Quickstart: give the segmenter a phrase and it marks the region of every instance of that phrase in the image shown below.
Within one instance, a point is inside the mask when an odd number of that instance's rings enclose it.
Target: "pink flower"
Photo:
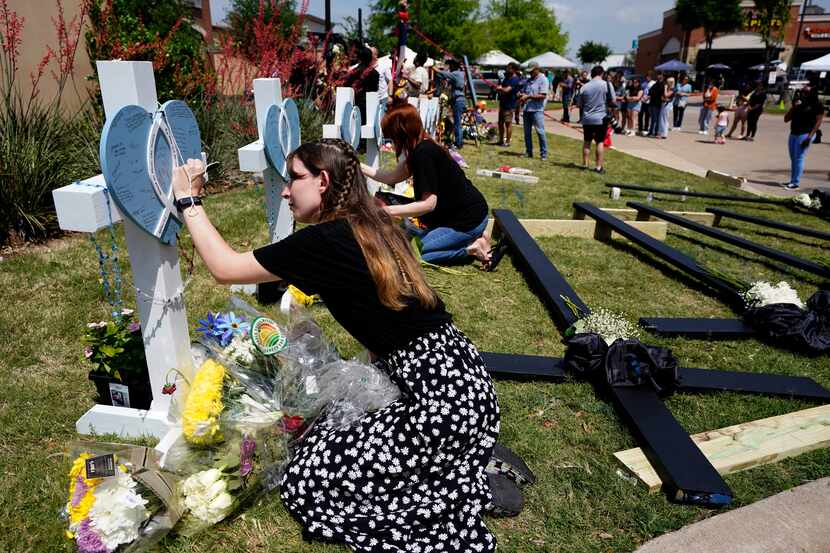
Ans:
[[[81,522],[79,529],[76,534],[76,542],[81,553],[111,553],[105,545],[101,539],[90,526],[90,519],[86,519]]]
[[[87,359],[91,358],[93,354],[93,350],[90,346],[86,346],[84,349],[84,355],[86,359]]]
[[[256,443],[254,439],[247,435],[245,435],[240,446],[240,476],[246,476],[253,470],[253,456],[256,449]]]
[[[88,489],[83,477],[79,475],[76,480],[74,491],[71,500],[71,505],[76,508],[85,495]]]
[[[141,327],[139,322],[132,322],[127,326],[127,330],[131,332],[135,332],[139,331]]]

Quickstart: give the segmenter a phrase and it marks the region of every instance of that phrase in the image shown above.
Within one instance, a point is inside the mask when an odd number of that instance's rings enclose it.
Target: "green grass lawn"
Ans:
[[[0,261],[0,391],[0,551],[23,552],[71,551],[58,514],[66,498],[66,443],[76,438],[74,423],[93,403],[94,393],[79,341],[86,322],[104,317],[107,311],[98,281],[97,257],[87,237],[75,234]],[[630,551],[649,538],[715,514],[708,510],[669,504],[661,494],[649,495],[642,486],[623,476],[611,454],[636,443],[610,407],[586,383],[496,382],[502,411],[501,441],[524,457],[540,481],[526,491],[526,509],[516,518],[487,520],[499,541],[499,550],[508,553],[548,552],[587,553]],[[549,162],[522,159],[520,139],[509,149],[487,145],[463,148],[472,180],[486,195],[492,208],[510,208],[520,217],[570,219],[573,201],[591,201],[610,208],[644,195],[632,192],[616,202],[609,201],[605,182],[621,182],[723,192],[726,187],[612,151],[608,153],[606,176],[579,171],[581,143],[551,136]],[[543,249],[589,305],[620,311],[635,319],[641,316],[732,316],[733,312],[694,282],[625,241],[604,244],[593,240],[554,238],[539,240]],[[507,257],[494,274],[463,266],[461,276],[428,271],[429,280],[437,286],[459,326],[482,350],[562,356],[563,342],[540,301]],[[167,539],[159,549],[170,552],[335,552],[343,547],[303,542],[299,527],[287,514],[276,495],[265,498],[243,514],[198,537]],[[648,338],[648,342],[671,347],[684,366],[810,376],[830,387],[830,360],[796,355],[755,341],[712,342]],[[690,434],[806,408],[806,402],[728,394],[673,396],[667,404]],[[788,280],[806,299],[821,283],[818,278],[672,226],[668,243],[708,264],[746,280]],[[726,477],[741,506],[830,473],[830,450],[825,449]],[[245,250],[265,243],[267,235],[261,188],[249,187],[211,196],[205,202],[212,219],[234,248]],[[729,221],[726,230],[804,257],[816,258],[829,253],[820,241]],[[185,295],[191,323],[209,309],[222,309],[229,296],[228,288],[216,285],[200,261]],[[735,210],[830,231],[827,222],[780,207],[745,204]],[[532,169],[542,181],[534,186],[474,176],[476,168],[493,168],[504,163]],[[345,357],[357,353],[359,348],[321,305],[313,313]],[[699,210],[721,204],[700,199],[658,198],[654,204],[665,209]],[[191,244],[185,232],[180,246],[189,253]],[[124,296],[132,303],[128,281]]]

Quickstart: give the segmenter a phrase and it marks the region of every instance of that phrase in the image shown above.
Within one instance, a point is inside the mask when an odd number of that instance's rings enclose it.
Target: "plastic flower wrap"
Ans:
[[[792,304],[802,309],[805,307],[798,294],[786,281],[782,281],[775,285],[765,281],[757,281],[752,284],[742,295],[746,304],[747,308],[758,308],[773,304]]]
[[[149,448],[86,442],[81,442],[73,445],[71,453],[72,463],[69,475],[68,500],[64,511],[68,522],[67,538],[75,540],[78,551],[85,553],[137,553],[149,549],[172,529],[181,516],[181,509],[174,492],[177,482],[176,476],[160,471],[157,453]]]
[[[290,458],[290,445],[323,414],[330,425],[350,425],[368,411],[378,409],[397,399],[399,391],[384,373],[372,365],[354,360],[344,361],[300,305],[292,303],[289,316],[278,315],[278,320],[259,312],[239,298],[233,298],[227,311],[209,314],[199,323],[205,353],[182,404],[179,417],[182,434],[166,454],[164,467],[182,478],[178,491],[185,512],[177,531],[190,536],[228,517],[261,495],[276,488],[283,468]],[[167,386],[175,392],[175,382]]]

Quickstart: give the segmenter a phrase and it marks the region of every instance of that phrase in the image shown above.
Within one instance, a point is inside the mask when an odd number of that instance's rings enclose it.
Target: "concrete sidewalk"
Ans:
[[[671,132],[666,140],[635,136],[614,135],[612,139],[614,149],[627,154],[665,166],[704,177],[709,169],[747,179],[749,183],[743,188],[759,194],[790,196],[818,186],[830,186],[830,132],[823,144],[813,144],[807,154],[800,190],[790,191],[783,189],[780,185],[790,180],[790,162],[787,146],[789,127],[781,115],[765,114],[760,118],[758,134],[754,142],[730,140],[724,145],[714,144],[714,127],[710,126],[709,135],[698,135],[698,123],[699,107],[690,105],[686,110],[682,130]],[[551,133],[575,139],[582,140],[581,128],[576,125],[565,125],[560,122],[562,111],[547,111],[545,119],[546,130]],[[523,130],[520,126],[514,128],[514,140],[523,140]],[[488,120],[496,121],[496,112],[488,113]],[[573,121],[579,116],[575,110],[571,112]],[[556,160],[556,151],[551,151],[551,158]],[[740,126],[736,131],[736,137],[740,130]]]
[[[830,478],[824,478],[778,494],[741,508],[720,514],[657,538],[637,549],[635,553],[825,553],[830,552]]]

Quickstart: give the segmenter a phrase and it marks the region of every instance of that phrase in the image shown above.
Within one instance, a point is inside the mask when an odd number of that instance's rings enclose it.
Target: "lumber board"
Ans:
[[[757,332],[742,319],[702,318],[678,318],[644,317],[639,319],[639,324],[649,332],[657,335],[674,337],[681,336],[691,339],[722,340],[742,339],[756,336]]]
[[[533,238],[564,236],[577,238],[592,239],[596,231],[596,222],[592,220],[568,219],[520,219],[519,221]],[[632,221],[631,223],[635,228],[656,239],[662,241],[666,240],[668,225],[662,221]],[[488,233],[491,234],[495,223],[492,218],[488,225]],[[615,234],[616,238],[625,238],[620,236]]]
[[[722,476],[775,462],[821,448],[830,446],[830,404],[736,425],[692,435],[691,439]],[[662,480],[639,447],[614,453],[615,458],[653,492],[657,492],[662,486]]]
[[[718,229],[705,226],[681,217],[675,216],[657,208],[637,202],[627,202],[628,206],[642,212],[647,213],[666,221],[743,249],[780,262],[792,267],[800,269],[830,279],[830,269],[820,264],[767,246],[759,243],[753,242],[736,235]]]
[[[782,204],[783,200],[775,198],[771,198],[747,196],[741,196],[707,193],[703,193],[685,190],[669,189],[636,185],[631,185],[612,183],[607,183],[605,186],[609,188],[616,187],[624,190],[628,190],[648,192],[671,195],[677,195],[691,197],[697,197],[739,202],[773,204]]]
[[[705,212],[683,211],[668,211],[668,213],[684,217],[705,225],[712,226],[716,218],[714,214]],[[627,222],[636,221],[641,221],[638,218],[638,211],[630,208],[599,208],[603,211]],[[643,221],[650,221],[655,220],[648,215],[647,218],[641,219]]]
[[[562,359],[542,356],[507,354],[503,353],[481,352],[481,356],[488,371],[495,377],[512,378],[527,378],[540,377],[557,382],[561,382],[565,380],[564,364]]]
[[[715,216],[715,220],[712,226],[717,226],[722,218],[729,218],[742,221],[747,222],[764,227],[795,233],[800,235],[818,238],[825,240],[830,240],[830,232],[826,232],[811,228],[797,226],[776,221],[748,215],[718,208],[713,208],[707,207],[706,211]]]

